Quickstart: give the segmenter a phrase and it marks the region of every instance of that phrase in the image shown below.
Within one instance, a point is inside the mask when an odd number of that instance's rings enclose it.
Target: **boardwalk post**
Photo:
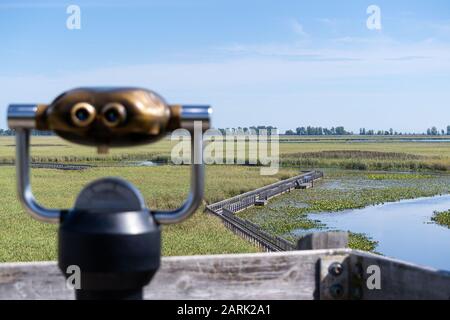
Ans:
[[[339,231],[334,231],[330,232],[319,232],[308,234],[298,240],[297,246],[297,250],[308,250],[331,249],[339,249],[348,247],[348,233]]]

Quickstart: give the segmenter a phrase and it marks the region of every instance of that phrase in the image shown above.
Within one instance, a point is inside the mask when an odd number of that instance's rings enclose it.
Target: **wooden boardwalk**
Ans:
[[[323,177],[323,173],[319,171],[308,171],[294,177],[268,185],[263,187],[207,206],[205,210],[221,218],[225,226],[238,235],[267,251],[288,251],[296,249],[296,245],[280,237],[272,235],[265,231],[257,225],[247,220],[237,217],[236,213],[256,205],[265,205],[269,199],[296,189],[303,189],[314,186],[314,182]]]

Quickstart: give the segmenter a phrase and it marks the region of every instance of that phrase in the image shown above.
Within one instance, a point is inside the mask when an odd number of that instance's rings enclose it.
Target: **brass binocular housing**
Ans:
[[[100,147],[132,146],[156,141],[167,133],[177,129],[182,128],[193,131],[195,121],[200,125],[202,131],[209,129],[211,108],[207,106],[168,105],[162,97],[152,91],[138,88],[78,88],[60,94],[51,104],[21,105],[10,105],[8,112],[8,123],[10,128],[15,129],[19,128],[52,131],[61,137],[75,143]]]
[[[30,138],[31,130],[53,131],[62,138],[78,144],[96,146],[99,152],[104,152],[111,146],[131,146],[153,142],[175,129],[187,129],[191,134],[191,190],[187,199],[180,208],[168,211],[151,210],[151,214],[159,224],[179,223],[195,212],[202,200],[204,189],[203,132],[209,128],[211,110],[210,106],[180,105],[169,105],[157,94],[148,90],[136,88],[79,88],[62,93],[51,104],[11,104],[8,109],[8,126],[16,131],[16,163],[19,200],[30,215],[39,220],[54,223],[60,222],[62,216],[75,209],[52,209],[44,207],[37,202],[31,190],[30,179]],[[124,187],[140,201],[140,197],[136,189],[125,182],[116,182]],[[110,182],[99,181],[107,185],[111,186]]]

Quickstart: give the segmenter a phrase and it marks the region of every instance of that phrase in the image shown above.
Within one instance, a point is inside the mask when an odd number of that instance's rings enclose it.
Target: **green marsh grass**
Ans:
[[[435,212],[431,220],[438,224],[442,226],[444,226],[450,229],[450,210],[446,210],[448,211],[439,212]]]
[[[47,169],[32,169],[32,185],[37,198],[44,206],[68,208],[72,206],[78,193],[84,185],[93,180],[105,176],[120,176],[130,181],[138,187],[146,199],[150,208],[166,209],[179,207],[188,193],[189,179],[189,168],[185,166],[161,166],[159,167],[134,167],[96,168],[78,171],[66,171]],[[16,198],[15,179],[15,167],[0,167],[0,193],[2,197],[0,205],[0,262],[52,260],[56,260],[56,226],[37,222],[24,212]],[[252,252],[259,251],[253,245],[226,229],[218,218],[203,212],[203,205],[191,218],[180,224],[163,227],[163,254],[167,256],[176,255],[214,254]],[[278,181],[282,177],[296,175],[296,170],[283,170],[278,176],[259,176],[259,169],[234,166],[208,166],[205,199],[208,204]]]
[[[393,173],[381,177],[384,179],[373,179],[373,175],[377,175],[380,173],[362,172],[354,172],[342,170],[325,170],[325,178],[315,184],[315,188],[304,190],[296,190],[272,199],[266,207],[254,207],[239,213],[238,215],[259,225],[272,234],[286,237],[290,239],[295,238],[296,230],[315,230],[325,228],[320,222],[309,219],[308,213],[316,213],[337,212],[346,210],[363,208],[370,205],[375,205],[402,200],[450,193],[450,175],[409,174]],[[351,242],[352,248],[366,250],[369,244],[375,241],[367,238],[363,240],[364,235],[354,236]],[[405,179],[406,174],[409,178]]]
[[[338,137],[280,137],[280,157],[282,166],[295,166],[305,168],[338,168],[350,170],[378,170],[401,171],[433,171],[444,172],[450,170],[450,142],[424,142],[410,141],[411,137],[377,137],[362,141],[360,136],[346,136]],[[35,162],[73,162],[94,163],[98,164],[115,162],[159,159],[166,160],[170,158],[170,150],[177,142],[166,138],[154,144],[131,148],[123,148],[111,149],[107,155],[97,155],[95,148],[76,145],[65,141],[57,137],[32,137],[32,157]],[[0,163],[10,163],[14,160],[15,144],[13,137],[0,137]],[[422,136],[414,137],[419,141],[430,137]],[[248,152],[248,143],[244,147]]]
[[[266,208],[248,210],[239,215],[259,224],[268,231],[290,238],[293,229],[313,229],[321,226],[308,218],[308,212],[337,211],[404,199],[450,192],[448,176],[436,174],[450,170],[450,142],[429,142],[397,141],[402,137],[365,137],[369,141],[361,141],[359,136],[337,137],[280,137],[280,152],[283,168],[277,176],[260,176],[258,167],[228,166],[207,166],[206,203],[212,203],[297,174],[299,169],[326,168],[326,177],[316,188],[292,193],[296,195],[294,200],[308,205],[302,209],[282,202],[288,200],[288,194],[272,200]],[[76,195],[87,182],[106,175],[122,176],[138,186],[148,201],[150,208],[174,208],[181,204],[188,191],[188,166],[136,167],[125,167],[128,162],[142,160],[169,160],[171,147],[176,143],[164,138],[155,144],[133,148],[111,149],[108,155],[97,155],[95,148],[74,145],[57,137],[32,137],[31,156],[37,162],[83,163],[97,166],[83,171],[64,171],[45,169],[32,169],[33,186],[38,198],[43,204],[53,207],[72,207]],[[56,226],[36,222],[26,215],[15,198],[15,172],[13,166],[0,166],[0,262],[13,261],[53,260],[56,256]],[[179,225],[164,227],[163,240],[163,254],[168,255],[180,255],[249,252],[258,251],[255,247],[226,229],[217,218],[203,213],[201,208],[192,218]],[[13,137],[0,137],[0,164],[14,162],[15,144]],[[351,237],[351,244],[359,249],[369,248],[368,240],[360,235]],[[410,175],[400,175],[394,171],[412,171]],[[371,172],[371,170],[392,171],[387,173]],[[428,139],[425,135],[414,139]]]

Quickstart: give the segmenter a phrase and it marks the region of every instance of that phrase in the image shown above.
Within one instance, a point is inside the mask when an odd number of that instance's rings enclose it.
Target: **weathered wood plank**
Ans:
[[[446,271],[441,271],[408,263],[385,257],[364,252],[359,252],[348,259],[355,276],[358,272],[362,272],[361,286],[362,290],[362,299],[370,300],[377,299],[399,299],[420,300],[427,299],[450,300],[450,272]],[[367,272],[369,266],[378,266],[380,271],[381,281],[381,289],[368,289],[367,282],[369,276],[373,274],[373,271]]]
[[[279,299],[443,299],[450,299],[450,274],[428,268],[424,268],[384,257],[348,249],[320,250],[249,254],[181,257],[166,257],[162,259],[162,266],[149,286],[145,288],[144,295],[145,299],[236,299],[240,300]],[[73,292],[65,287],[65,282],[57,267],[55,262],[39,262],[35,263],[14,263],[0,264],[0,299],[73,299]],[[366,269],[372,265],[379,266],[381,273],[381,290],[370,290],[366,284],[369,274]],[[333,275],[329,267],[336,261],[344,266],[340,275]],[[332,294],[331,290],[335,284],[342,285],[343,295]]]
[[[364,252],[354,251],[351,255],[336,256],[326,256],[321,259],[320,288],[320,298],[330,300],[354,299],[375,300],[385,300],[389,299],[404,300],[418,300],[431,299],[446,300],[450,299],[450,273],[416,265]]]
[[[73,293],[65,287],[65,280],[56,265],[56,262],[34,262],[32,263],[8,263],[0,265],[0,299],[5,300],[9,299],[16,300],[27,299],[27,300],[50,299],[73,299]]]
[[[317,271],[317,265],[321,256],[332,253],[317,252],[308,254],[288,253],[265,253],[257,254],[187,257],[168,258],[164,260],[163,269],[145,291],[145,299],[278,299],[313,299],[317,288],[315,276]]]
[[[179,257],[162,257],[162,265],[149,287],[145,288],[144,295],[146,299],[311,299],[318,297],[316,279],[318,263],[322,256],[335,254],[335,251],[323,251],[266,253],[250,254],[203,256]],[[65,287],[65,281],[57,267],[55,262],[37,262],[35,263],[14,263],[0,264],[0,299],[73,299],[72,291]]]

